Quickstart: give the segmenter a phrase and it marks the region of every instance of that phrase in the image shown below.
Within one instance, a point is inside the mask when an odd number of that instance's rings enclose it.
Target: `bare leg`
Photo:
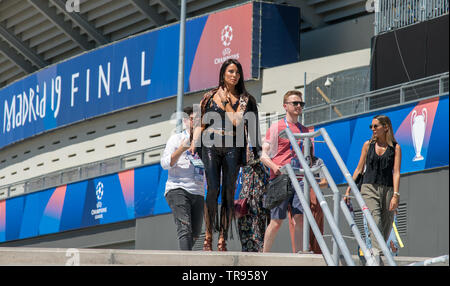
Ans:
[[[269,225],[266,230],[264,238],[264,243],[263,252],[269,252],[272,246],[277,233],[280,228],[282,224],[283,220],[276,219],[272,219]]]
[[[303,215],[301,214],[297,214],[293,216],[294,230],[294,242],[295,246],[294,253],[296,253],[302,250],[303,238]]]

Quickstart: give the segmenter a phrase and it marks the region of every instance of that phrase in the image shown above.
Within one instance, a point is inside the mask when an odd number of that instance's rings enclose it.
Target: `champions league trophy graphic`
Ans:
[[[428,109],[424,108],[422,110],[422,114],[418,115],[416,110],[413,110],[411,117],[411,132],[413,144],[415,151],[415,156],[412,161],[419,161],[424,159],[425,158],[421,155],[421,151],[424,138],[427,121],[427,110]]]

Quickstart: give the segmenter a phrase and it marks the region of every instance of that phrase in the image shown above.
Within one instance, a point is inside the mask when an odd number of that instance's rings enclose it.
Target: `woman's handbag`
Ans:
[[[291,183],[289,176],[286,174],[282,174],[269,182],[267,189],[266,196],[264,202],[264,207],[269,210],[274,208],[281,204],[285,200],[290,197],[294,194],[294,189]]]
[[[355,178],[355,183],[359,191],[361,191],[361,187],[363,182],[364,176],[365,173],[359,173],[356,179]]]
[[[268,173],[266,168],[258,159],[255,164],[243,167],[241,175],[242,181],[242,187],[239,195],[239,199],[234,201],[235,217],[239,219],[240,218],[251,213],[257,213],[256,209],[258,208],[258,202],[262,201],[262,197],[265,192],[265,187],[267,183],[268,179]]]
[[[248,206],[248,198],[241,198],[243,199],[238,199],[234,201],[235,217],[238,219],[248,214],[249,209]]]

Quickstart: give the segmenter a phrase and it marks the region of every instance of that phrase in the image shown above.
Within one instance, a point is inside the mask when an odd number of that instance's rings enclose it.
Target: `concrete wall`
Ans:
[[[307,32],[301,34],[300,47],[301,52],[300,57],[301,61],[333,55],[348,52],[370,48],[371,46],[371,39],[374,35],[374,14],[372,14],[336,24],[327,26]]]

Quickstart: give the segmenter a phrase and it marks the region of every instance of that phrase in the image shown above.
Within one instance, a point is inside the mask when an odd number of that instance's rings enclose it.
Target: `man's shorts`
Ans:
[[[271,219],[277,219],[281,220],[286,219],[288,206],[291,206],[291,214],[294,215],[299,214],[303,214],[303,209],[301,205],[300,200],[296,192],[294,192],[294,195],[284,201],[278,206],[272,209],[271,210]],[[303,191],[303,182],[299,182],[300,186]]]

